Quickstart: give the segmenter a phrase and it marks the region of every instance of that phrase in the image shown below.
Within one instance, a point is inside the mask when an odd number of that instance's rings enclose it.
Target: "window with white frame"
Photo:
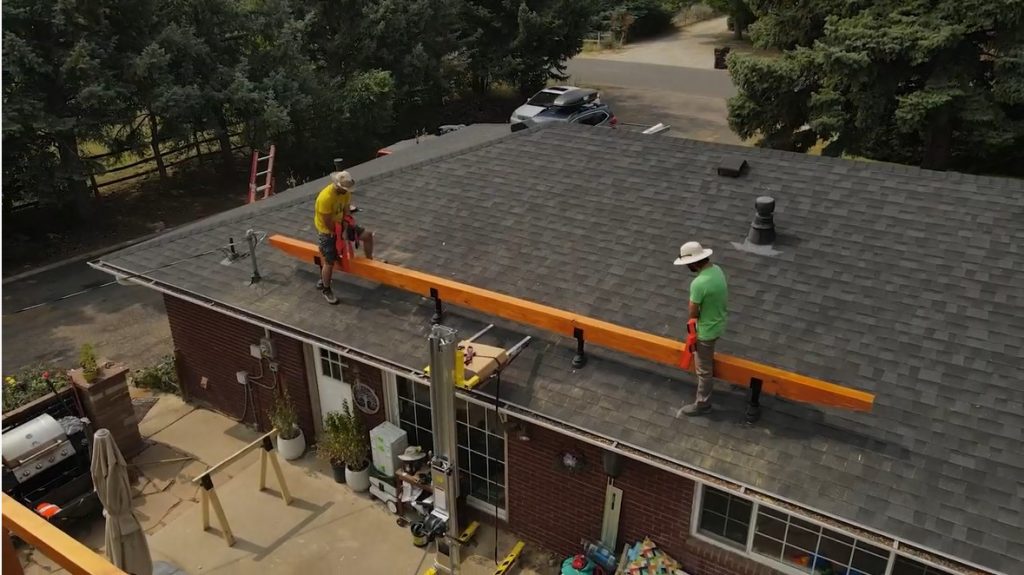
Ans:
[[[504,427],[492,409],[458,398],[455,402],[459,451],[458,464],[470,498],[505,509],[505,456]],[[425,451],[433,449],[432,418],[430,404],[429,388],[398,376],[396,382],[399,407],[398,412],[399,426],[407,432],[410,445],[418,445]]]
[[[337,353],[321,347],[319,348],[321,374],[338,380],[342,380],[342,357]]]
[[[891,554],[890,550],[818,525],[770,508],[759,506],[755,528],[752,548],[754,552],[809,573],[829,572],[854,573],[861,575],[885,575]]]
[[[749,500],[716,489],[705,487],[698,530],[703,533],[739,545],[745,546],[747,541],[753,504]]]
[[[797,516],[715,488],[704,486],[701,493],[700,505],[695,532],[714,542],[744,551],[758,561],[780,567],[787,572],[817,575],[953,575],[947,571],[895,553],[892,549],[871,542],[801,518]]]

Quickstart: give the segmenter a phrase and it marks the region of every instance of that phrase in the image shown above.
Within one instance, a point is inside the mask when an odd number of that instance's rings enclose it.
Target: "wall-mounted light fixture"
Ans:
[[[507,431],[510,436],[520,441],[527,442],[531,439],[528,427],[526,423],[518,420],[510,420],[506,425]]]
[[[562,469],[571,473],[577,473],[582,471],[585,469],[586,463],[584,455],[580,452],[571,450],[559,452],[558,464]]]

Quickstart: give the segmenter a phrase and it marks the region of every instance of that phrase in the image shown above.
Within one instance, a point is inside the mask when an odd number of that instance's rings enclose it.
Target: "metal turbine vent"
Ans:
[[[756,214],[752,222],[746,239],[750,244],[759,245],[771,245],[776,240],[776,235],[773,214],[775,207],[775,199],[769,196],[761,196],[756,198],[755,203]]]

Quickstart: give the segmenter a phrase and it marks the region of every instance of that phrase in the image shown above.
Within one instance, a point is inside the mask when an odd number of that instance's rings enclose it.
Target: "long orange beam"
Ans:
[[[429,297],[431,289],[435,289],[441,301],[571,337],[576,327],[582,329],[587,342],[667,365],[679,366],[685,342],[655,335],[444,278],[361,257],[353,257],[349,262],[347,273],[423,296]],[[874,400],[873,394],[823,381],[726,354],[716,353],[714,364],[715,378],[746,387],[754,378],[762,380],[762,392],[802,402],[843,408],[860,411],[871,411]],[[308,262],[319,262],[319,249],[314,244],[280,235],[272,235],[269,239],[270,244],[290,255]]]

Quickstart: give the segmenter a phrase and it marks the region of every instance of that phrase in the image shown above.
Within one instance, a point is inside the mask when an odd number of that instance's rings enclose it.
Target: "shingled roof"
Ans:
[[[682,338],[689,272],[671,264],[680,243],[695,238],[711,248],[730,281],[730,326],[718,350],[878,394],[873,413],[857,414],[768,399],[764,419],[754,427],[741,425],[743,397],[737,390],[720,393],[720,407],[710,418],[677,419],[675,410],[694,395],[689,376],[595,348],[585,369],[570,370],[572,341],[547,334],[502,376],[503,401],[953,556],[1005,573],[1024,572],[1024,223],[1024,182],[972,176],[575,126],[556,126],[519,132],[412,164],[398,154],[355,167],[360,223],[377,230],[379,255],[394,263],[674,338]],[[248,263],[223,266],[215,255],[144,274],[165,289],[195,296],[416,369],[425,366],[431,302],[387,288],[344,279],[335,289],[343,302],[329,308],[313,288],[317,270],[266,247],[259,252],[263,282],[248,287]],[[313,239],[311,197],[324,184],[321,180],[105,257],[100,267],[138,273],[224,243],[249,228]],[[770,256],[741,249],[758,195],[775,196],[778,239]],[[740,178],[719,177],[715,169],[725,157],[744,157],[750,169]],[[457,311],[448,320],[469,335],[486,319]],[[503,323],[496,337],[512,342],[524,329]]]

